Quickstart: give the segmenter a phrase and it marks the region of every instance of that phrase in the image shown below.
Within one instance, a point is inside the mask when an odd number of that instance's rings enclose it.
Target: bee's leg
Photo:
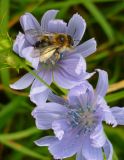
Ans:
[[[60,58],[60,54],[59,53],[55,53],[55,59],[57,62]]]
[[[56,58],[57,62],[58,60],[63,58],[63,52],[62,54],[63,51],[62,50],[58,48],[57,50],[56,48]]]
[[[55,66],[55,61],[54,60],[50,60],[53,66],[54,64]]]
[[[52,65],[55,65],[56,61],[55,54],[56,50],[53,55],[49,60]]]
[[[55,61],[57,61],[61,58],[60,57],[59,49],[56,49],[55,54]]]
[[[49,59],[53,66],[54,65],[55,65],[56,62],[60,59],[60,55],[58,49],[56,49],[52,57]]]

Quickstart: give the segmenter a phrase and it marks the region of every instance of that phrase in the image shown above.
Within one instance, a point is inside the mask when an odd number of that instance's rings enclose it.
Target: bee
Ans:
[[[42,33],[37,31],[33,29],[29,30],[25,31],[27,32],[24,32],[36,40],[35,44],[33,45],[34,47],[34,53],[30,56],[35,57],[40,57],[40,62],[47,63],[52,63],[53,65],[61,58],[62,54],[62,52],[70,50],[73,48],[73,44],[74,44],[73,40],[71,36],[63,33]]]

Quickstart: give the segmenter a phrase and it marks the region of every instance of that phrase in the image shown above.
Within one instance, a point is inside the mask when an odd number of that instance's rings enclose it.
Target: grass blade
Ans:
[[[113,102],[121,99],[124,98],[124,91],[119,91],[119,92],[108,95],[106,97],[107,102]]]
[[[100,25],[103,30],[110,41],[113,41],[114,40],[113,29],[112,28],[105,18],[96,6],[89,0],[85,1],[82,1],[82,3],[87,9],[94,17],[96,20]]]
[[[29,149],[26,147],[20,144],[13,141],[9,141],[4,139],[0,139],[0,142],[9,147],[17,151],[27,155],[34,158],[42,160],[51,160],[49,158],[45,157],[34,151]]]
[[[22,102],[26,99],[23,97],[18,97],[14,99],[10,102],[12,103],[7,104],[9,105],[3,106],[5,107],[1,110],[0,115],[0,122],[1,120],[0,128],[2,128],[5,124],[6,122],[10,120],[15,113],[16,112],[17,112],[16,108],[20,105],[21,105],[21,101]]]
[[[31,135],[39,132],[42,132],[34,127],[33,127],[31,128],[30,128],[26,130],[14,133],[4,134],[0,134],[0,139],[11,140],[15,140],[25,138],[31,136]]]

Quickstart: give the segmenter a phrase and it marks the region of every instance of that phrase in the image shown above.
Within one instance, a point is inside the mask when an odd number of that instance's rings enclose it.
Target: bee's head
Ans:
[[[62,34],[58,34],[60,35],[57,35],[56,39],[57,43],[63,47],[71,48],[73,45],[73,41],[70,35]]]

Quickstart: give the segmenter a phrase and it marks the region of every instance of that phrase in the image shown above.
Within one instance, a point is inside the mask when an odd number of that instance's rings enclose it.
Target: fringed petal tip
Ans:
[[[111,111],[116,120],[118,125],[124,125],[124,107],[119,107],[115,106],[115,107],[110,108]],[[114,125],[113,127],[115,127]]]

